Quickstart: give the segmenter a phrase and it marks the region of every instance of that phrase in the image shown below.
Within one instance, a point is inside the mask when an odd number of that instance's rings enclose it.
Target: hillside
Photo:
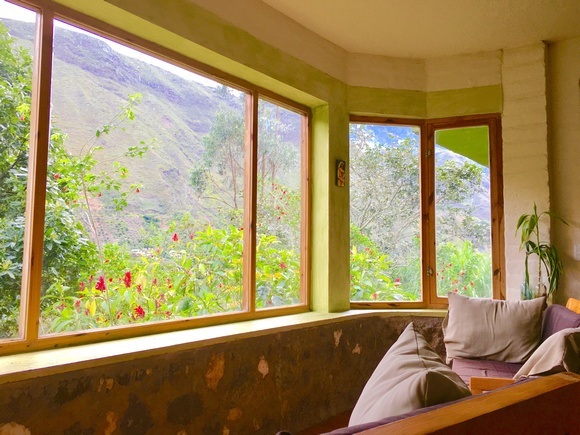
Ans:
[[[190,173],[194,164],[200,160],[203,152],[202,138],[208,134],[217,113],[226,106],[236,109],[243,119],[241,95],[224,93],[223,88],[209,86],[182,77],[142,60],[122,54],[103,40],[86,33],[56,26],[54,47],[52,97],[52,125],[67,134],[66,148],[73,154],[85,153],[93,146],[103,147],[95,155],[101,163],[96,167],[97,171],[111,171],[113,160],[128,166],[130,174],[127,182],[142,183],[138,195],[133,195],[122,217],[112,212],[111,196],[105,193],[93,202],[102,228],[110,228],[102,235],[108,239],[123,236],[137,237],[139,228],[146,222],[159,222],[162,226],[187,211],[195,215],[203,212],[198,196],[190,186]],[[141,102],[135,107],[135,119],[124,123],[110,133],[96,138],[95,133],[109,123],[128,101],[128,96],[136,93],[142,94]],[[34,24],[4,19],[3,21],[18,44],[31,51]],[[123,157],[126,148],[144,143],[152,146],[142,159]],[[295,138],[300,132],[290,130],[285,135]]]

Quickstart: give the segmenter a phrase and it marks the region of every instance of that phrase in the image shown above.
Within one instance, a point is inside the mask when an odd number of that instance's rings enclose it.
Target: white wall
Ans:
[[[515,299],[519,297],[519,287],[523,279],[524,263],[524,256],[519,249],[519,241],[515,234],[517,219],[521,214],[533,212],[533,202],[537,204],[539,212],[550,208],[548,163],[545,58],[545,45],[538,45],[504,51],[502,65],[502,82],[504,101],[502,120],[503,145],[504,187],[506,273],[507,299]],[[544,225],[541,229],[546,236],[544,240],[549,241],[548,225]]]
[[[564,265],[564,278],[555,301],[564,304],[570,296],[580,300],[580,262],[573,259],[573,246],[580,243],[580,70],[580,37],[548,45],[548,66],[547,72],[548,94],[549,147],[550,165],[550,189],[552,209],[557,212],[569,222],[569,227],[556,222],[552,226],[552,241],[559,249]]]

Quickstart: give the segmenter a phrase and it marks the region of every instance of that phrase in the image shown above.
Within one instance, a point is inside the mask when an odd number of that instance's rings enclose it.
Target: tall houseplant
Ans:
[[[563,266],[558,251],[556,247],[542,240],[540,236],[540,220],[544,215],[558,220],[567,225],[569,224],[559,216],[549,211],[545,211],[539,214],[538,213],[536,204],[534,202],[533,213],[521,215],[518,220],[516,230],[516,234],[521,231],[521,238],[520,249],[525,248],[525,277],[522,286],[522,295],[528,299],[535,296],[539,296],[545,292],[545,286],[542,280],[542,270],[546,270],[548,285],[546,294],[550,295],[556,291],[558,287],[560,278],[563,272]],[[530,287],[529,258],[532,254],[538,256],[538,279],[535,291]]]

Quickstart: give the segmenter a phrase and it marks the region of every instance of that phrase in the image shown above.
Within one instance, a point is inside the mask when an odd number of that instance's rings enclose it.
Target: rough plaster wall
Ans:
[[[0,428],[6,424],[19,425],[35,434],[262,434],[272,434],[283,428],[295,432],[353,407],[365,383],[380,360],[411,320],[417,325],[433,348],[444,357],[440,317],[385,317],[370,315],[362,318],[339,321],[326,325],[276,333],[154,357],[140,359],[3,385],[0,389]]]
[[[428,59],[425,61],[426,65],[426,91],[432,92],[455,89],[463,89],[481,87],[496,85],[501,83],[501,51],[492,51],[449,57]]]
[[[575,244],[580,244],[580,196],[577,191],[580,183],[580,37],[548,45],[548,105],[550,153],[550,191],[552,208],[567,220],[570,226],[568,227],[556,221],[552,225],[552,241],[558,248],[564,264],[564,278],[556,297],[556,301],[564,305],[569,297],[580,299],[580,262],[573,259],[573,249]]]
[[[348,74],[346,80],[349,86],[356,86],[385,89],[411,90],[418,91],[425,91],[426,76],[425,69],[425,61],[420,59],[411,59],[393,58],[382,56],[376,56],[350,53],[348,56]]]
[[[547,132],[545,54],[545,46],[541,44],[522,48],[504,51],[502,64],[503,106],[502,125],[503,143],[505,232],[506,274],[507,299],[519,299],[520,291],[519,286],[523,279],[524,263],[524,256],[519,249],[519,241],[515,235],[517,220],[521,214],[532,212],[534,201],[540,211],[550,208],[549,191]],[[546,235],[545,240],[549,240],[549,229],[545,226],[540,230]]]
[[[346,81],[347,72],[347,52],[343,49],[296,22],[260,0],[245,0],[241,2],[233,2],[229,0],[192,0],[190,1],[217,15],[239,28],[299,59],[342,81]]]

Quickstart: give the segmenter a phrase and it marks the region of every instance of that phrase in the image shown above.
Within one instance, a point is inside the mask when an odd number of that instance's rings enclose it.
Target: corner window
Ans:
[[[66,19],[42,20],[42,38],[35,38],[35,19],[43,14],[41,1],[37,13],[0,2],[2,85],[0,89],[4,120],[0,136],[3,169],[0,184],[3,212],[0,218],[1,337],[20,343],[58,341],[63,334],[94,330],[98,332],[144,324],[152,332],[235,319],[281,314],[307,310],[307,287],[306,219],[308,215],[308,109],[231,77],[228,84],[161,59],[83,28],[67,24]],[[44,55],[32,69],[33,46]],[[171,59],[172,52],[162,52],[163,59]]]
[[[499,118],[495,116],[433,121],[387,120],[352,116],[350,131],[351,265],[351,299],[353,306],[418,307],[440,307],[445,305],[447,292],[453,292],[474,297],[500,297],[502,293],[501,262],[503,231],[501,227],[501,144],[498,138]]]

